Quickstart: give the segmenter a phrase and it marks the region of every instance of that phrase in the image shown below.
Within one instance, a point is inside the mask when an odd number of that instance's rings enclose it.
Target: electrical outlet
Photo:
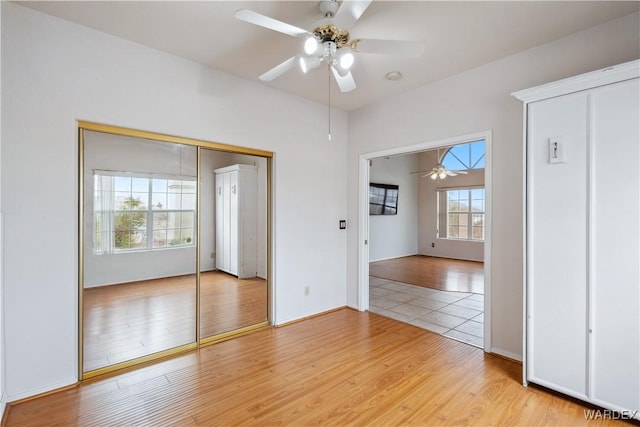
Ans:
[[[432,249],[433,248],[435,248],[435,244],[433,241],[431,244]]]
[[[309,295],[310,290],[310,286],[305,286],[304,289],[304,295],[307,296]]]

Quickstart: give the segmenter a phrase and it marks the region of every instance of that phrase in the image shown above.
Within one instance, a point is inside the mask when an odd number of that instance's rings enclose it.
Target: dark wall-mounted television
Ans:
[[[399,187],[398,185],[388,184],[370,183],[369,190],[369,211],[370,215],[397,215]]]

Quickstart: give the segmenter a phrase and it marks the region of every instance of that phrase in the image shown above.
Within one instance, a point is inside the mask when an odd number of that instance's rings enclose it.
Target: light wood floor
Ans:
[[[195,275],[181,276],[85,289],[83,299],[84,371],[89,371],[196,341],[196,294]],[[221,272],[214,271],[201,274],[201,337],[207,337],[267,320],[268,297],[266,281],[260,278],[239,280],[235,277]]]
[[[370,276],[446,291],[465,292],[484,294],[484,263],[479,262],[415,255],[370,263]]]
[[[260,278],[246,279],[240,280],[233,276],[217,271],[201,273],[201,337],[208,337],[268,320],[268,291],[266,281]]]
[[[388,426],[413,425],[501,425],[576,426],[586,424],[583,405],[533,387],[525,388],[521,385],[521,366],[517,363],[487,354],[481,350],[410,325],[370,313],[343,309],[321,316],[279,328],[272,328],[213,345],[174,359],[109,378],[85,383],[75,388],[11,406],[6,422],[8,426],[92,425],[96,426],[151,425],[165,426],[216,425],[260,426],[279,425],[331,425]],[[600,421],[589,425],[614,424]]]

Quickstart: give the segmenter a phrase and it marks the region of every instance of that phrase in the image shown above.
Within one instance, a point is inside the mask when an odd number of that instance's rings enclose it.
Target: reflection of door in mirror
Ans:
[[[267,251],[267,158],[202,149],[201,154],[201,184],[200,299],[200,338],[212,337],[227,332],[262,324],[268,320]]]
[[[83,355],[83,372],[92,371],[194,343],[196,339],[196,323],[197,151],[197,147],[84,130],[83,173]]]

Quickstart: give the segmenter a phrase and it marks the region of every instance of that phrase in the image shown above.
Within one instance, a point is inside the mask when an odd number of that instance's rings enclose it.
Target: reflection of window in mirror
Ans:
[[[85,288],[196,273],[197,209],[197,147],[100,132],[84,131],[84,138],[84,284]]]
[[[196,271],[197,219],[197,147],[193,146],[100,132],[84,131],[83,149],[83,308],[83,373],[128,363],[133,360],[168,351],[179,351],[196,345],[197,280]]]
[[[131,250],[151,250],[161,248],[187,246],[195,246],[196,188],[196,179],[182,179],[175,177],[133,176],[124,172],[94,171],[94,254],[112,253]]]

